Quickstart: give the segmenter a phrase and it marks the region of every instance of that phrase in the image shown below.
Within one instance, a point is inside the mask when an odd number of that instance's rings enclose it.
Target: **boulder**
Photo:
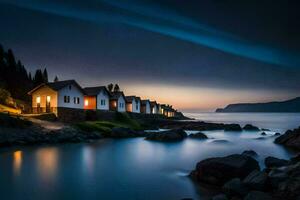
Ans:
[[[257,161],[251,157],[243,155],[238,154],[228,155],[230,156],[210,158],[201,161],[196,165],[196,169],[191,172],[190,176],[196,181],[202,182],[214,185],[218,185],[221,186],[228,181],[234,178],[241,178],[241,179],[245,178],[248,174],[254,170],[259,170],[259,166]]]
[[[270,131],[270,129],[263,128],[260,130],[265,131]]]
[[[300,162],[300,154],[299,154],[295,156],[290,159],[289,164],[295,164],[299,162]]]
[[[252,191],[250,192],[249,192],[247,196],[243,199],[246,200],[273,200],[272,196],[266,193],[259,191]]]
[[[254,157],[258,156],[258,155],[255,151],[251,150],[244,150],[246,151],[242,152],[242,155]]]
[[[273,135],[275,136],[279,136],[282,135],[278,132],[277,132]]]
[[[212,196],[212,200],[228,200],[227,196],[224,194],[220,194],[216,195],[213,197]]]
[[[222,188],[223,192],[229,196],[237,196],[241,197],[245,196],[248,192],[248,191],[247,187],[243,184],[239,178],[235,178],[225,183]]]
[[[250,124],[248,124],[243,127],[244,130],[253,131],[257,131],[261,130],[257,127]]]
[[[261,133],[262,136],[266,136],[267,134],[264,132]]]
[[[190,138],[197,139],[208,139],[208,138],[204,133],[198,132],[194,134],[190,134],[188,137]]]
[[[268,156],[270,157],[265,158],[265,164],[267,168],[281,167],[284,166],[288,165],[289,161],[288,160],[280,159],[274,157]]]
[[[249,174],[242,182],[250,188],[256,190],[263,190],[265,189],[268,177],[267,173],[257,170],[255,170]]]
[[[187,136],[186,132],[182,129],[176,129],[172,130],[159,132],[149,133],[148,134],[145,139],[149,140],[164,141],[179,141],[185,139]]]
[[[276,168],[272,169],[269,174],[269,178],[273,191],[276,196],[283,197],[283,199],[295,199],[300,196],[300,162],[298,162],[298,163],[284,167]]]
[[[300,127],[298,128],[293,130],[289,130],[285,132],[286,133],[280,136],[275,139],[275,143],[285,145],[287,147],[289,147],[295,149],[300,150]]]
[[[242,131],[242,129],[240,125],[238,124],[225,124],[224,127],[224,131]]]

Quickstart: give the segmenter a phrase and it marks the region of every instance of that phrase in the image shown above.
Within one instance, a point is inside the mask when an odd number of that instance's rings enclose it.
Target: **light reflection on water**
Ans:
[[[58,162],[59,150],[57,147],[46,147],[44,148],[37,149],[36,154],[36,160],[37,172],[44,182],[44,184],[52,183],[57,175]]]
[[[197,162],[208,157],[223,156],[235,153],[240,153],[245,150],[254,149],[259,155],[258,160],[262,168],[264,158],[269,155],[281,158],[289,158],[295,154],[287,150],[281,146],[274,144],[274,131],[267,132],[268,136],[261,136],[261,131],[257,132],[246,131],[240,132],[208,131],[203,131],[210,138],[206,140],[188,139],[180,142],[166,143],[148,141],[141,138],[119,139],[120,140],[105,139],[92,143],[88,143],[47,146],[24,147],[19,150],[9,149],[4,153],[0,153],[0,178],[1,198],[6,199],[31,199],[36,200],[41,199],[45,200],[56,199],[139,199],[154,199],[177,199],[188,198],[201,199],[205,196],[203,190],[199,191],[186,175],[194,168]]]
[[[18,150],[14,152],[13,155],[13,168],[14,174],[16,177],[19,176],[22,164],[22,151]]]

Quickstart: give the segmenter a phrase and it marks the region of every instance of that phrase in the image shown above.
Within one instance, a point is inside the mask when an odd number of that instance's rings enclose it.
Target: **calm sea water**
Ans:
[[[161,199],[176,200],[184,198],[205,199],[206,193],[196,187],[190,180],[187,175],[195,166],[198,161],[213,156],[222,156],[234,153],[240,153],[245,150],[252,149],[259,153],[258,160],[263,168],[263,160],[266,156],[271,155],[281,158],[289,158],[295,154],[273,143],[274,137],[274,131],[290,128],[294,128],[300,125],[300,114],[209,114],[189,114],[189,116],[208,121],[238,123],[244,124],[249,123],[273,130],[267,132],[268,136],[262,137],[259,132],[252,132],[244,131],[239,133],[235,132],[211,131],[204,132],[211,138],[205,141],[188,139],[181,142],[171,143],[163,143],[147,141],[141,138],[113,140],[109,139],[100,140],[94,143],[82,144],[72,144],[0,149],[0,190],[2,199],[32,199],[36,200],[69,199],[129,199],[154,200]]]

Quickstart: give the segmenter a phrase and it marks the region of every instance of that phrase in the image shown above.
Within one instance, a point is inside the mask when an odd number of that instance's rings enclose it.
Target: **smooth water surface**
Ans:
[[[237,123],[243,126],[246,124],[252,124],[257,126],[261,128],[267,128],[276,131],[283,132],[287,130],[296,128],[300,126],[300,113],[185,113],[186,116],[199,120],[207,122],[228,123]]]
[[[223,156],[234,153],[240,153],[245,150],[254,149],[259,155],[258,159],[262,167],[264,158],[270,155],[282,158],[288,158],[294,155],[282,147],[273,143],[274,137],[274,131],[268,131],[266,136],[261,136],[259,132],[239,132],[207,131],[206,134],[211,138],[207,140],[187,139],[181,142],[171,143],[164,143],[147,141],[142,138],[124,139],[115,140],[111,139],[105,139],[92,143],[72,144],[1,149],[0,154],[0,190],[2,199],[31,199],[36,200],[67,199],[75,200],[80,199],[128,199],[155,200],[159,199],[178,200],[184,198],[205,199],[205,194],[191,182],[187,175],[195,166],[198,161],[213,156]],[[279,122],[275,121],[272,127],[277,127]]]

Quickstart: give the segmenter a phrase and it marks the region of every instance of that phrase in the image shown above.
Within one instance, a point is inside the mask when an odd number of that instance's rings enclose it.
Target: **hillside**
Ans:
[[[230,104],[224,108],[219,108],[215,111],[218,112],[300,112],[300,97],[298,97],[293,99],[285,101],[279,102],[258,103],[244,103],[234,104]]]

